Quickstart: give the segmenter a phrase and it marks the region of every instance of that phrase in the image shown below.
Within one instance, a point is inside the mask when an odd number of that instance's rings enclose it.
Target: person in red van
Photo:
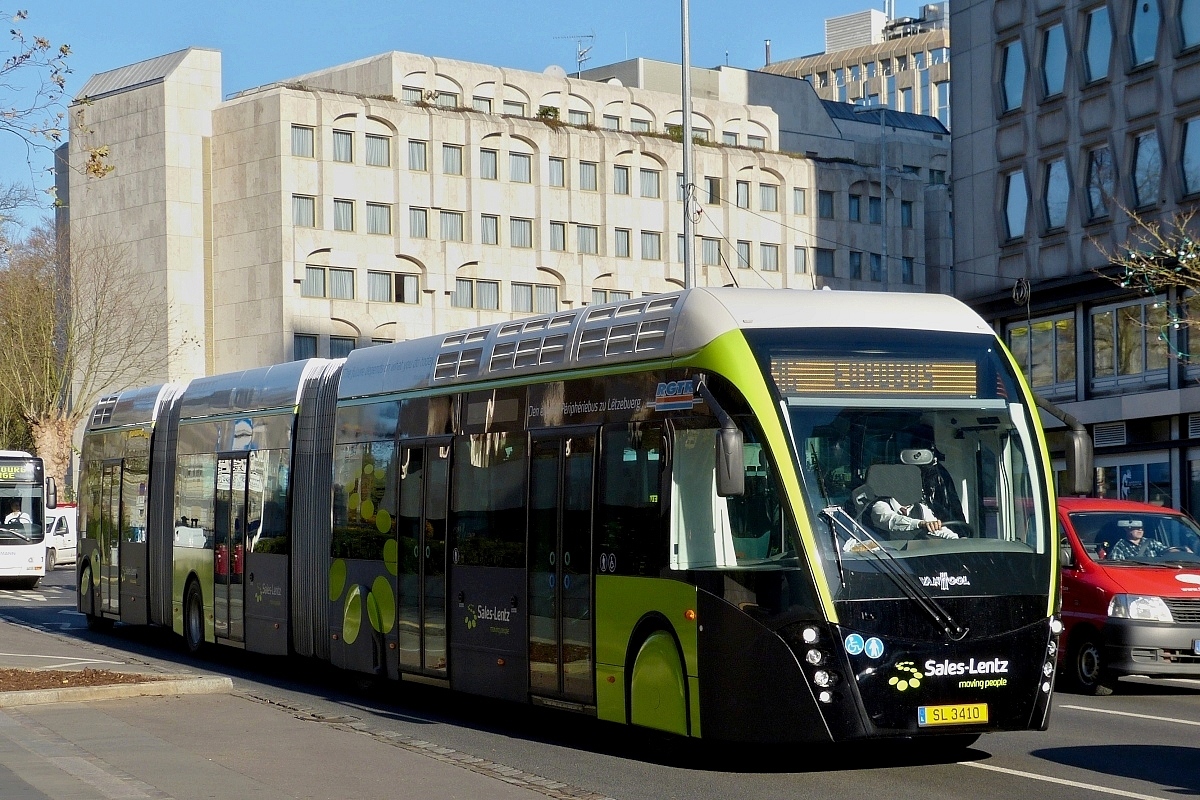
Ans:
[[[1170,547],[1158,540],[1145,538],[1142,520],[1130,520],[1125,526],[1125,537],[1114,544],[1106,556],[1110,560],[1132,560],[1144,558],[1156,558],[1159,554],[1169,552],[1182,552],[1180,547]],[[1184,551],[1191,552],[1190,548],[1184,547]]]

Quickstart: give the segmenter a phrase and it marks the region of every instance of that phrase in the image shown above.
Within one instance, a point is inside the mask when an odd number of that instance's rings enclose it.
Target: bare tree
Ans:
[[[1192,207],[1179,211],[1160,220],[1149,220],[1130,210],[1124,210],[1132,223],[1127,239],[1117,248],[1108,248],[1098,242],[1093,243],[1116,271],[1098,272],[1123,288],[1149,296],[1161,295],[1173,288],[1183,292],[1200,294],[1200,233],[1196,216],[1200,208]],[[1200,316],[1168,310],[1164,324],[1171,327],[1200,330]],[[1160,338],[1166,339],[1166,330],[1160,330]]]
[[[35,228],[26,238],[12,243],[7,256],[0,256],[0,335],[6,343],[0,350],[0,403],[11,402],[30,428],[35,449],[44,460],[47,474],[62,482],[70,461],[74,431],[101,395],[143,382],[148,375],[161,374],[179,348],[166,347],[169,313],[144,275],[136,270],[127,244],[115,243],[101,233],[77,234],[70,244],[47,223]]]

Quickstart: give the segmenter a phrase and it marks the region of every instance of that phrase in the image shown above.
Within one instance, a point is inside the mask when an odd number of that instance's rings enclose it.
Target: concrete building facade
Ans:
[[[171,323],[164,349],[188,337],[199,344],[151,380],[178,380],[316,355],[337,357],[357,347],[491,323],[516,316],[673,290],[683,285],[679,69],[653,61],[639,66],[657,80],[568,78],[561,70],[534,73],[402,53],[383,54],[222,98],[219,52],[193,48],[93,76],[71,109],[88,123],[70,142],[67,209],[72,236],[100,228],[125,242]],[[693,127],[705,140],[695,147],[696,284],[794,288],[869,288],[924,292],[948,264],[946,187],[929,181],[949,168],[947,131],[905,114],[857,115],[847,106],[822,102],[804,81],[727,68],[705,71],[693,104]],[[114,173],[90,179],[79,169],[90,147],[107,146]]]
[[[1097,484],[1101,493],[1200,511],[1200,365],[1191,354],[1198,348],[1172,320],[1187,313],[1187,299],[1173,289],[1153,296],[1121,288],[1107,254],[1119,252],[1131,241],[1134,214],[1145,221],[1166,223],[1197,208],[1200,197],[1200,4],[1194,0],[999,0],[965,0],[952,5],[954,81],[953,201],[955,221],[955,293],[992,319],[1023,364],[1035,390],[1089,426],[1096,444]]]

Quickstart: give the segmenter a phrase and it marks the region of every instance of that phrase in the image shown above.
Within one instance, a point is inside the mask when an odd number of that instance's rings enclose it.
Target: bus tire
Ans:
[[[54,548],[48,548],[45,559],[45,568],[47,575],[56,567],[57,563],[56,552]]]
[[[185,645],[188,652],[193,655],[199,654],[205,646],[204,617],[202,594],[197,582],[193,580],[188,583],[185,593],[183,624],[183,630]]]
[[[1108,671],[1103,662],[1102,648],[1098,635],[1088,630],[1081,630],[1076,634],[1077,640],[1071,646],[1067,665],[1069,682],[1072,689],[1078,693],[1096,696],[1107,696],[1113,693],[1115,686],[1115,677]]]
[[[112,625],[111,621],[98,616],[95,612],[95,586],[91,562],[85,562],[80,572],[79,590],[81,599],[81,610],[85,615],[87,629],[94,631],[104,631],[110,629]]]
[[[635,652],[630,673],[628,698],[630,723],[686,737],[689,733],[687,683],[677,642],[673,634],[664,629],[650,631]]]

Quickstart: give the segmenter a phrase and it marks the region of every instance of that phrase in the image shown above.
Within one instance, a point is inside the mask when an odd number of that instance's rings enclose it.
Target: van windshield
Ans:
[[[1192,520],[1179,514],[1128,512],[1081,512],[1069,513],[1069,518],[1085,552],[1092,560],[1106,565],[1127,566],[1194,564],[1200,563],[1200,530]]]

